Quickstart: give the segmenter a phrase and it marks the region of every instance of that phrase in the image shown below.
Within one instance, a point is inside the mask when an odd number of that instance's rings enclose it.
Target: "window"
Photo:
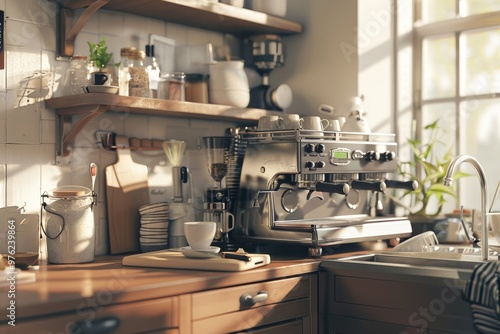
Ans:
[[[478,159],[485,171],[489,186],[488,193],[490,204],[497,184],[500,178],[500,0],[415,0],[414,47],[419,51],[414,53],[415,69],[422,69],[415,72],[414,88],[417,98],[416,119],[420,127],[438,118],[442,126],[448,129],[451,143],[455,143],[455,154],[468,154]],[[478,180],[473,169],[464,165],[463,171],[475,174],[460,181],[459,203],[465,207],[480,209],[480,189]],[[494,209],[500,211],[500,197],[495,202]]]

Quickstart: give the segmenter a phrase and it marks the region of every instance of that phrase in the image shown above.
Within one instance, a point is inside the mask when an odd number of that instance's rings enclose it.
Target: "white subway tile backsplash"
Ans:
[[[7,122],[5,118],[0,118],[0,144],[5,144],[7,140]],[[0,153],[0,157],[2,156]]]
[[[37,81],[30,80],[34,73],[39,72],[41,68],[41,49],[25,48],[25,47],[6,45],[6,70],[7,80],[6,82],[8,90],[32,90],[39,89],[40,85],[37,86]],[[33,88],[30,88],[32,84],[34,84]]]
[[[56,4],[51,0],[32,0],[10,1],[0,0],[0,10],[5,3],[8,28],[6,52],[6,70],[0,70],[0,206],[27,204],[28,211],[39,214],[41,194],[62,185],[80,185],[90,188],[91,184],[88,168],[91,161],[98,164],[96,188],[99,203],[95,209],[96,235],[96,255],[108,253],[105,167],[116,162],[116,152],[97,147],[95,131],[109,131],[129,137],[167,140],[172,139],[185,140],[188,146],[181,162],[191,170],[190,181],[195,185],[192,191],[189,184],[184,186],[186,197],[192,197],[198,219],[202,217],[204,188],[214,185],[206,167],[205,151],[200,149],[202,136],[223,135],[226,128],[235,125],[230,122],[221,122],[184,118],[151,116],[123,113],[107,112],[89,122],[73,141],[68,164],[56,164],[56,152],[58,119],[54,111],[45,108],[40,96],[64,96],[64,78],[69,62],[56,60]],[[105,37],[110,52],[114,52],[113,63],[120,61],[120,48],[127,46],[133,46],[142,50],[149,41],[149,34],[153,33],[174,39],[178,45],[211,43],[216,46],[225,45],[224,35],[135,15],[99,10],[85,25],[75,41],[75,54],[88,56],[88,41],[97,42],[101,36]],[[166,154],[162,150],[157,152],[132,152],[133,159],[148,166],[150,183],[155,191],[151,193],[151,201],[170,200],[172,193],[171,166],[167,165]],[[23,80],[42,70],[52,73],[49,93],[41,80]],[[73,116],[73,125],[82,117]],[[83,10],[76,10],[75,17],[79,16]]]
[[[10,109],[7,113],[7,143],[26,144],[40,144],[40,113],[36,104],[34,104],[23,107]]]
[[[39,51],[41,47],[41,39],[43,38],[42,31],[42,26],[37,25],[33,23],[22,21],[18,21],[10,19],[6,19],[6,29],[9,33],[5,35],[5,43],[8,45],[18,46],[31,48]]]
[[[39,209],[40,197],[40,145],[27,145],[7,144],[6,149],[7,169],[6,167],[7,183],[6,188],[7,198],[6,205],[14,205],[21,206],[26,202],[26,208],[28,213],[37,213]]]
[[[19,0],[15,1],[6,1],[6,11],[8,16],[13,19],[40,24],[40,19],[42,8],[40,0]]]
[[[56,141],[56,125],[55,120],[41,120],[41,143],[44,144],[52,143],[53,145]]]

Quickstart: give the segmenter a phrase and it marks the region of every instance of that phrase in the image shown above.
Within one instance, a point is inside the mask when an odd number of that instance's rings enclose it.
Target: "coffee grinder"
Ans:
[[[222,180],[226,175],[228,168],[228,164],[230,157],[230,152],[234,139],[233,137],[225,136],[218,136],[214,137],[203,137],[207,158],[207,165],[209,173],[215,182],[214,187],[207,188],[205,192],[204,207],[204,221],[214,221],[217,225],[216,233],[213,244],[219,246],[224,249],[228,249],[228,232],[234,228],[234,216],[229,212],[230,204],[230,189],[222,188]]]
[[[287,84],[282,84],[272,90],[269,84],[269,76],[271,71],[284,65],[284,54],[283,45],[280,36],[271,34],[267,34],[248,37],[251,44],[252,61],[258,73],[261,75],[262,81],[260,85],[251,89],[250,94],[250,100],[249,107],[281,111],[291,105],[292,93],[290,88]]]

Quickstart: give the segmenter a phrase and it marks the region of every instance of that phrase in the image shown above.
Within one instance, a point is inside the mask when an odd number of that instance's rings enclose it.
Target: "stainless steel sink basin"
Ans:
[[[446,268],[465,269],[472,269],[481,262],[480,257],[476,257],[476,259],[465,260],[461,258],[464,254],[456,253],[422,253],[407,252],[401,253],[388,254],[390,253],[364,255],[342,259],[339,261],[348,262],[367,262],[379,264],[384,264],[399,265],[405,268],[409,266]]]

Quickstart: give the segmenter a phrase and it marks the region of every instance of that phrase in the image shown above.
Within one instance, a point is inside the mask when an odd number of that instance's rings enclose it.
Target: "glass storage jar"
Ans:
[[[89,74],[87,65],[87,57],[75,55],[71,58],[69,67],[67,73],[66,87],[68,91],[68,94],[73,95],[84,93],[83,87],[89,83]]]
[[[129,96],[144,97],[149,97],[149,78],[146,66],[144,64],[145,52],[141,50],[133,50],[129,52],[130,67],[129,68]]]

